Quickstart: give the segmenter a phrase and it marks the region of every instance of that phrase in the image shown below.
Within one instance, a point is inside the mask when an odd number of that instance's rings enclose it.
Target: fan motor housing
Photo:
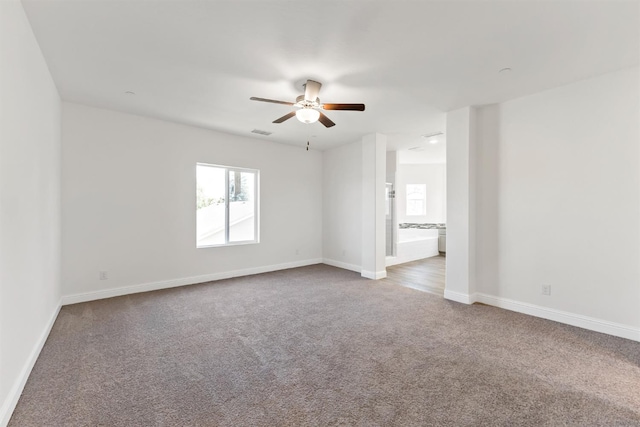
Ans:
[[[320,106],[320,101],[318,97],[314,102],[310,102],[305,99],[305,95],[304,94],[299,96],[296,99],[296,104],[300,105],[302,107],[312,107],[314,108]]]

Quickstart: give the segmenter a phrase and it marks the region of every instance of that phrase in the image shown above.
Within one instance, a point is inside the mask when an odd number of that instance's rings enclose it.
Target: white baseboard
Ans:
[[[6,427],[16,406],[32,370],[47,339],[60,310],[62,303],[59,301],[34,347],[28,357],[25,361],[21,371],[16,379],[0,409],[0,427]]]
[[[343,262],[325,258],[325,259],[322,260],[322,263],[332,266],[352,271],[359,273],[361,272],[361,267],[357,265],[345,263]]]
[[[370,279],[377,280],[386,278],[387,275],[386,270],[379,271],[375,272],[373,271],[362,270],[361,272],[361,276]]]
[[[195,284],[225,279],[269,272],[323,263],[323,260],[318,258],[279,264],[230,271],[190,277],[147,283],[83,293],[63,296],[62,301],[62,305],[67,305],[119,296],[164,289]]]
[[[467,294],[449,290],[445,288],[444,293],[444,298],[450,300],[466,304],[473,304],[476,300],[476,294]]]
[[[577,314],[521,302],[505,298],[488,295],[486,294],[478,293],[474,295],[475,301],[489,305],[546,319],[594,331],[624,338],[636,341],[640,341],[640,329],[629,326]]]
[[[378,271],[376,272],[364,270],[359,266],[325,258],[322,263],[332,266],[356,272],[361,273],[361,276],[370,279],[377,280],[382,279],[387,277],[386,270]]]

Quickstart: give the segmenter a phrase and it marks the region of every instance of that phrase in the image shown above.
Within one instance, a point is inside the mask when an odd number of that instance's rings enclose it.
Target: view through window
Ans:
[[[198,163],[196,167],[196,199],[197,205],[196,216],[196,233],[197,247],[204,247],[243,243],[258,243],[258,199],[259,171],[256,170]]]

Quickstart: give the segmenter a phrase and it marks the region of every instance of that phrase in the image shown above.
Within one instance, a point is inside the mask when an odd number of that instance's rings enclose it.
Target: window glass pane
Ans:
[[[196,165],[197,199],[196,229],[197,235],[197,246],[204,246],[225,244],[225,218],[226,214],[225,195],[226,169],[203,165]]]
[[[415,215],[426,215],[426,184],[406,184],[406,216]]]
[[[255,240],[255,173],[244,171],[229,171],[229,242],[248,241]]]

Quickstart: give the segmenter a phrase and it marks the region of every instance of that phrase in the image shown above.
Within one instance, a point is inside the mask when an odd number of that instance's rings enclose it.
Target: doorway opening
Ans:
[[[446,140],[443,134],[435,138],[421,138],[416,145],[387,152],[386,191],[387,212],[386,219],[386,255],[387,277],[401,285],[443,295],[445,287],[446,261]]]

